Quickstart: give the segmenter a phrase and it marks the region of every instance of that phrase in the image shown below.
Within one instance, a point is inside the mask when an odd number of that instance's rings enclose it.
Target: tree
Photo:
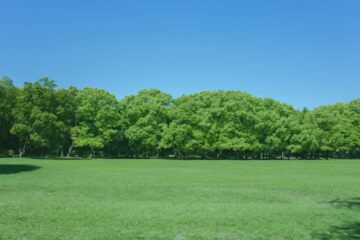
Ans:
[[[84,147],[89,149],[89,157],[92,157],[93,151],[96,150],[100,150],[116,139],[119,139],[122,129],[122,119],[118,102],[114,96],[103,90],[91,88],[86,88],[78,92],[77,97],[76,124],[71,130],[71,137],[76,147]]]
[[[25,83],[23,88],[19,92],[13,112],[14,118],[15,119],[14,124],[11,129],[11,133],[18,137],[19,147],[19,157],[21,157],[26,151],[29,144],[33,144],[33,148],[39,148],[43,154],[43,150],[50,152],[59,148],[61,140],[61,134],[62,122],[58,120],[56,113],[56,108],[55,81],[44,78],[35,82],[34,84],[30,83]]]
[[[258,150],[259,146],[254,127],[256,120],[255,111],[259,99],[253,97],[246,93],[235,91],[223,91],[209,92],[207,91],[181,97],[175,100],[171,113],[172,122],[164,131],[161,146],[168,149],[173,148],[178,157],[194,155],[200,155],[204,158],[214,157],[221,158],[225,152],[229,155],[237,155],[238,157],[242,154],[247,155],[249,152]]]
[[[293,132],[291,136],[290,141],[287,147],[288,151],[298,157],[305,158],[319,158],[319,151],[320,147],[319,143],[320,133],[320,129],[316,125],[314,117],[307,109],[304,109],[303,112],[299,112],[290,119],[291,128]]]
[[[160,146],[159,144],[164,127],[169,123],[170,119],[168,114],[172,101],[172,97],[156,89],[141,90],[137,95],[133,95],[126,97],[121,103],[122,111],[126,120],[126,124],[125,137],[129,140],[130,146],[133,152],[142,153],[147,157],[151,154],[159,155]]]
[[[71,129],[76,126],[76,119],[77,103],[78,105],[77,98],[78,90],[74,87],[70,87],[67,89],[59,89],[56,93],[56,99],[57,103],[56,114],[61,122],[61,130],[60,128],[61,136],[61,156],[63,156],[66,150],[66,157],[70,157],[74,144],[71,137]]]
[[[360,99],[355,99],[347,103],[340,103],[319,107],[311,111],[305,108],[301,111],[295,109],[291,106],[269,98],[262,99],[240,91],[206,91],[182,96],[174,100],[170,95],[155,89],[141,90],[135,95],[128,96],[119,102],[112,94],[100,89],[88,88],[78,91],[74,86],[67,89],[57,89],[54,81],[44,78],[33,83],[25,82],[22,88],[17,89],[9,78],[5,77],[0,80],[0,153],[18,146],[20,158],[25,153],[32,155],[66,154],[69,158],[72,152],[81,154],[88,151],[90,158],[94,152],[99,156],[119,156],[125,154],[138,157],[174,155],[178,158],[193,158],[218,159],[227,158],[236,159],[305,158],[353,158],[360,157]]]
[[[10,130],[14,122],[14,119],[12,114],[12,110],[16,103],[16,97],[18,93],[18,89],[14,86],[11,80],[7,77],[3,77],[0,81],[0,150],[11,149],[16,146],[15,145],[16,140],[13,135],[10,134]]]
[[[359,130],[359,115],[357,111],[356,101],[346,104],[339,103],[328,106],[322,106],[316,109],[311,113],[315,119],[316,125],[320,132],[319,138],[320,148],[321,151],[327,159],[330,155],[333,157],[345,157],[351,152],[356,152],[358,148]]]

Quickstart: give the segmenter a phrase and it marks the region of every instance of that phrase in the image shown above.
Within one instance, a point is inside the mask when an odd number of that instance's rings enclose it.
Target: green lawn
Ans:
[[[360,239],[360,161],[350,160],[310,161],[204,161],[150,160],[43,160],[21,159],[0,159],[0,239],[136,239],[302,239]]]

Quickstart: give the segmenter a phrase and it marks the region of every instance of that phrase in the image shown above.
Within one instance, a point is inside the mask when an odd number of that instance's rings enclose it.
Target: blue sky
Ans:
[[[360,1],[356,0],[301,0],[297,0],[199,1],[194,0],[154,1],[66,0],[56,1],[0,0],[0,75],[7,75],[20,87],[24,81],[31,81],[47,76],[56,81],[59,88],[74,85],[80,88],[87,86],[103,88],[114,94],[120,99],[125,95],[132,94],[143,88],[158,88],[175,96],[206,90],[243,90],[260,97],[271,97],[299,108],[306,106],[312,108],[320,105],[347,101],[360,96]]]

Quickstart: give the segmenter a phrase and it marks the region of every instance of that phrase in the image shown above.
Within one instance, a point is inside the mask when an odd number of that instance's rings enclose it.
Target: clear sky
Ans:
[[[125,95],[132,94],[143,88],[158,88],[175,96],[206,90],[243,90],[260,97],[271,97],[299,108],[306,106],[310,108],[339,101],[343,102],[360,96],[360,0],[354,0],[250,0],[246,1],[212,0],[168,0],[164,1],[148,0],[85,0],[0,0],[0,75],[7,75],[20,87],[24,81],[31,81],[47,76],[56,81],[59,87],[74,85],[80,88],[87,86],[103,88],[114,94],[120,99]]]

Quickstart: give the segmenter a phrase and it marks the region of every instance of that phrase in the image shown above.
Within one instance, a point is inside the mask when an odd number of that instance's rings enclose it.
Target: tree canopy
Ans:
[[[242,91],[206,91],[174,98],[168,94],[156,89],[142,90],[119,101],[115,96],[104,90],[88,87],[80,90],[75,87],[57,88],[55,82],[45,77],[33,83],[25,82],[23,87],[17,88],[7,76],[0,79],[0,154],[5,155],[17,152],[19,156],[40,156],[52,155],[66,156],[127,157],[162,157],[220,159],[243,159],[306,158],[310,159],[327,158],[360,158],[360,99],[355,99],[347,103],[338,103],[326,106],[321,106],[311,111],[307,109],[298,110],[289,105],[270,98],[259,98]]]

